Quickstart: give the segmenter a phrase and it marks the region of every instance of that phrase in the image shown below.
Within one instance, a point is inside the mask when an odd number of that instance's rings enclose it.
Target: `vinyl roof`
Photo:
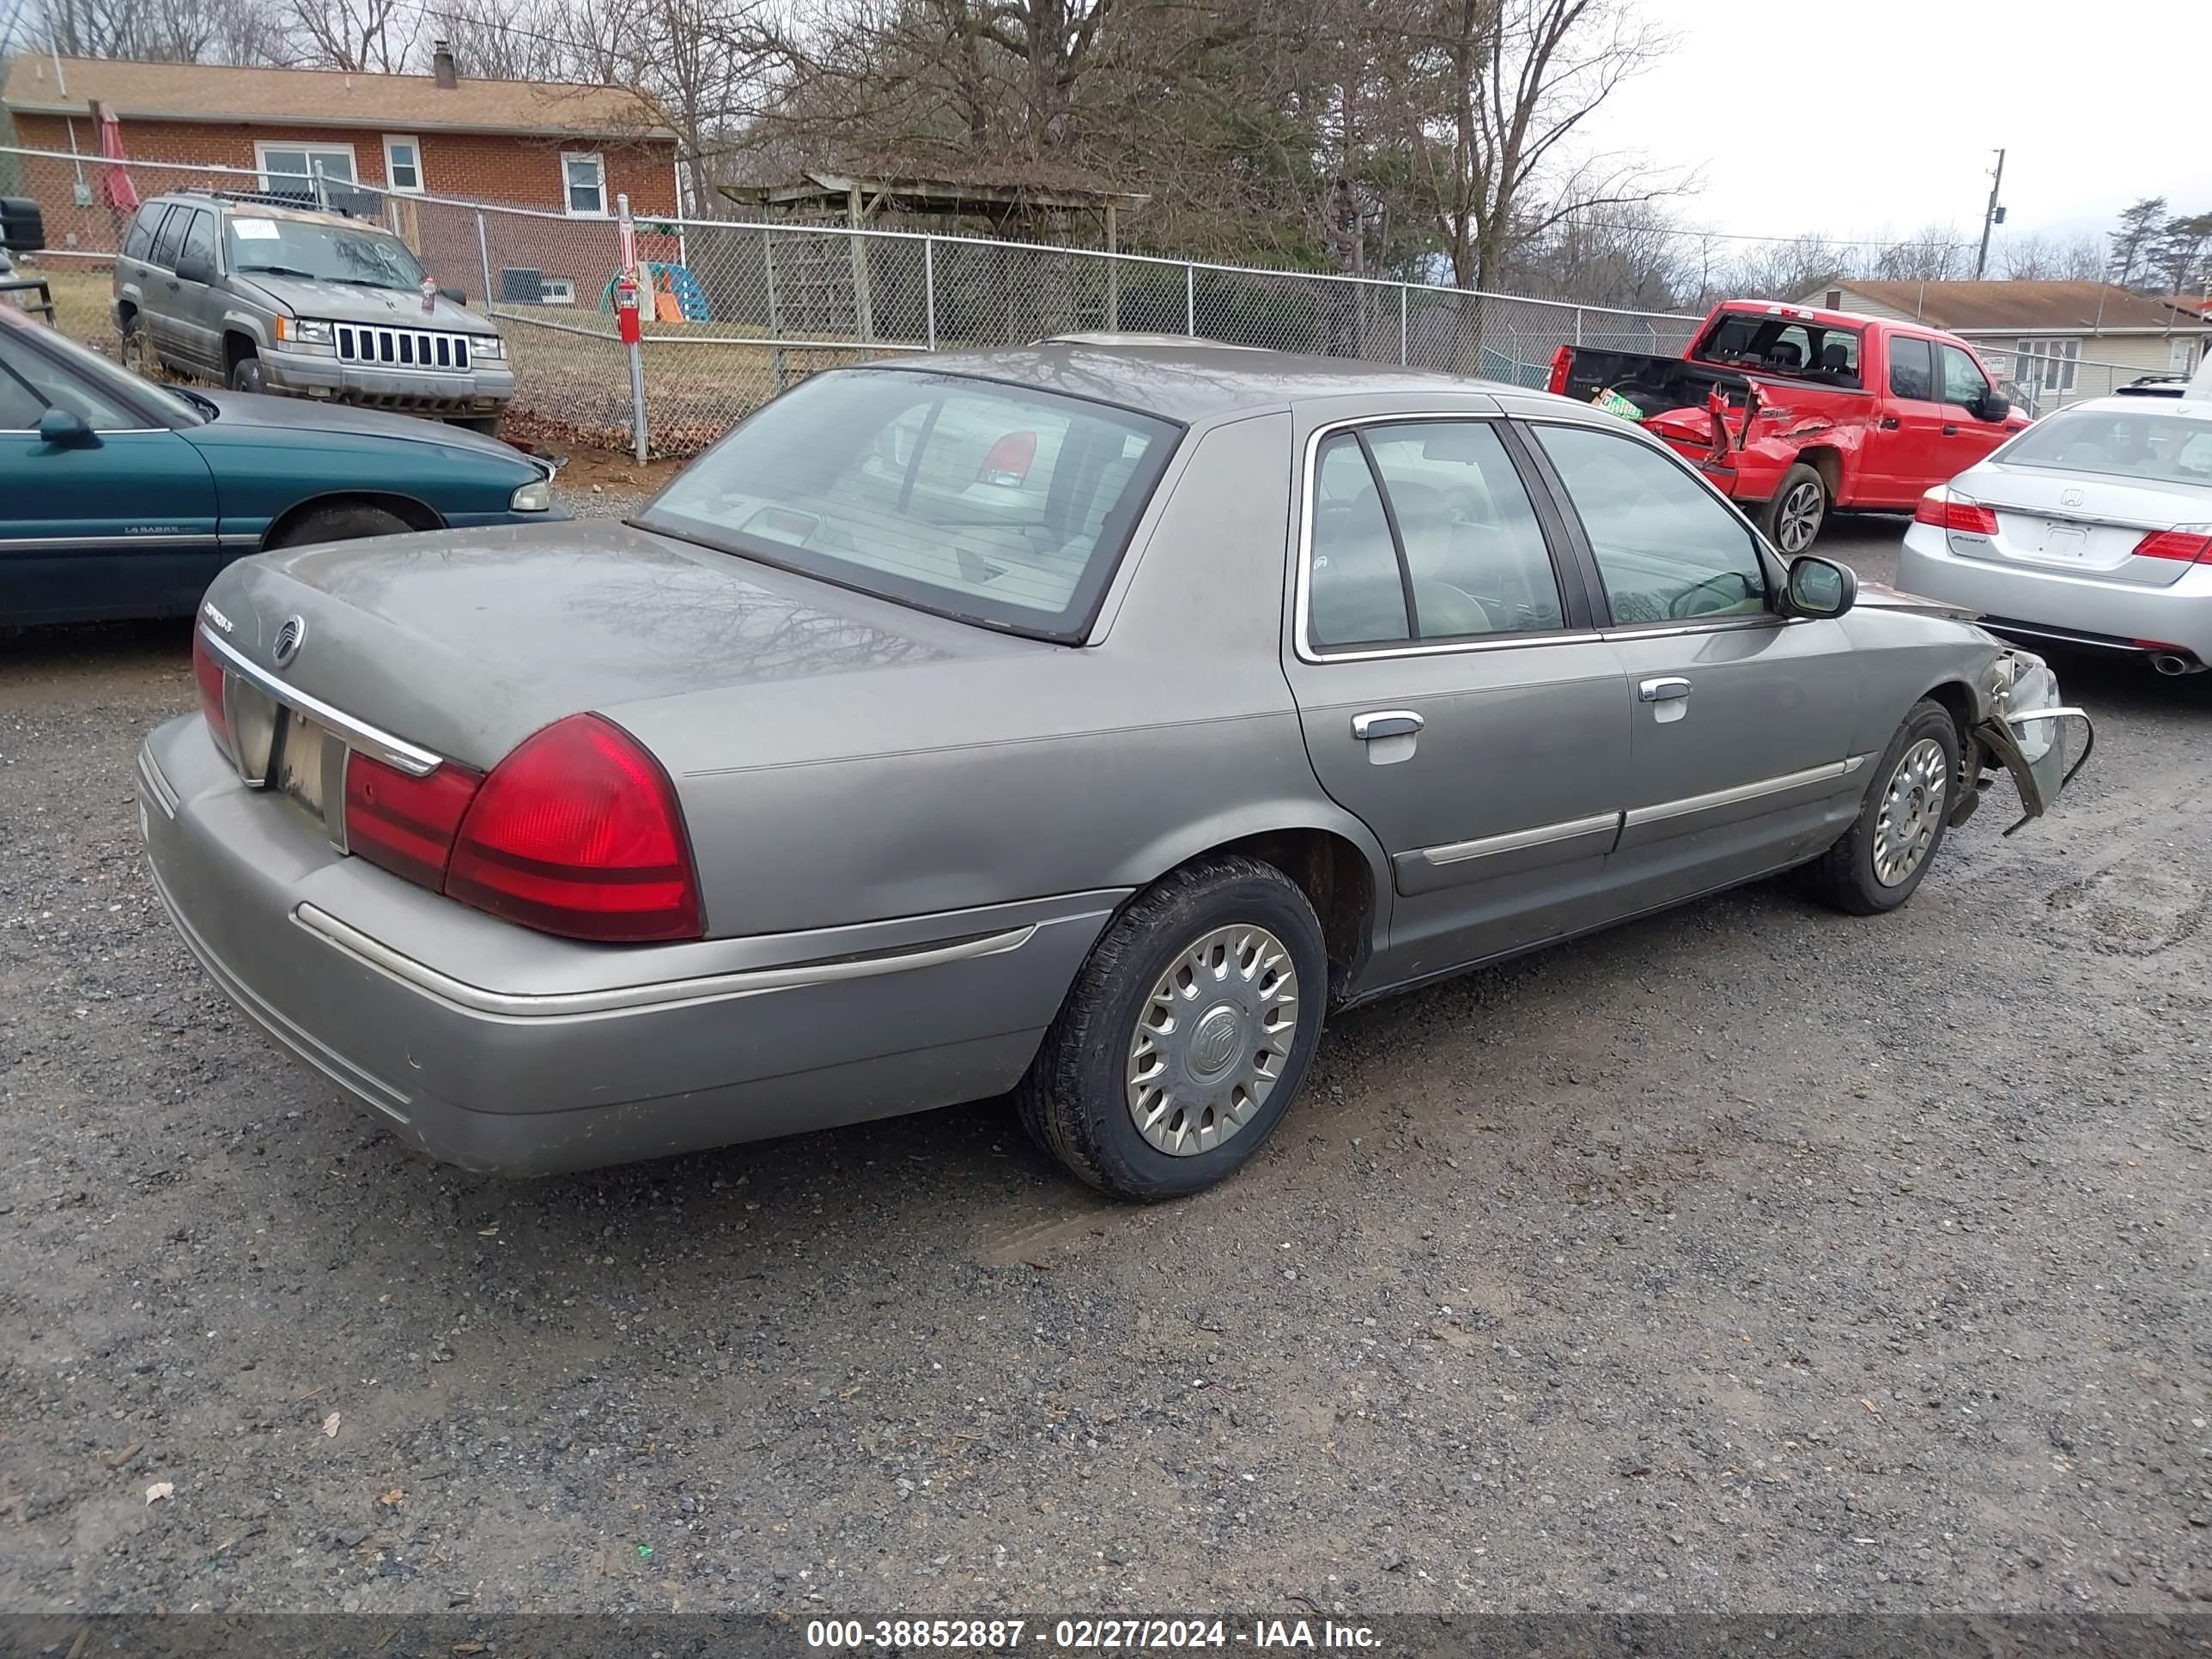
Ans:
[[[332,70],[168,64],[63,58],[60,77],[46,54],[23,53],[9,61],[0,102],[15,112],[87,115],[93,100],[107,106],[123,121],[127,151],[130,120],[139,119],[369,127],[396,131],[459,130],[536,136],[672,139],[665,115],[639,92],[616,87],[460,77],[455,88],[441,88],[431,75],[376,75]]]

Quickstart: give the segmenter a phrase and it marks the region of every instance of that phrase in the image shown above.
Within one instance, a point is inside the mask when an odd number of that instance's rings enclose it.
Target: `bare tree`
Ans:
[[[1571,216],[1652,200],[1681,187],[1679,180],[1657,176],[1634,161],[1572,156],[1569,142],[1622,80],[1648,67],[1673,46],[1670,38],[1617,0],[1439,0],[1425,46],[1440,78],[1441,137],[1422,152],[1436,221],[1457,281],[1465,288],[1489,286],[1510,250]]]
[[[288,30],[295,40],[301,59],[311,65],[362,73],[396,73],[404,68],[420,35],[422,14],[411,0],[289,0]]]

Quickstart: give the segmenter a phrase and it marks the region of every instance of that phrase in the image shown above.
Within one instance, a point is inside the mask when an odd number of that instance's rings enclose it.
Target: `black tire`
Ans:
[[[415,527],[390,510],[364,504],[331,506],[308,512],[270,538],[266,546],[274,549],[407,532]]]
[[[1277,868],[1247,856],[1215,854],[1171,872],[1127,904],[1094,945],[1014,1098],[1023,1122],[1035,1140],[1079,1179],[1118,1199],[1152,1202],[1195,1193],[1232,1175],[1265,1143],[1296,1097],[1321,1033],[1328,988],[1328,963],[1320,928],[1303,891]],[[1218,1143],[1187,1154],[1154,1146],[1137,1125],[1129,1099],[1127,1076],[1139,1020],[1157,988],[1181,956],[1217,929],[1248,926],[1265,928],[1285,947],[1296,982],[1293,1026],[1270,1089],[1249,1091],[1257,1109]],[[1194,1094],[1223,1087],[1242,1065],[1241,1051],[1230,1073],[1209,1085],[1177,1069],[1173,1079]],[[1194,1007],[1187,1029],[1194,1034],[1205,1030],[1215,1008]],[[1184,1108],[1176,1103],[1166,1124],[1182,1123]],[[1248,972],[1242,983],[1267,983],[1264,967],[1255,982]],[[1226,1028],[1233,1042],[1239,1022],[1232,1017]]]
[[[1761,518],[1761,527],[1771,544],[1789,557],[1808,550],[1824,527],[1831,507],[1825,483],[1818,471],[1802,463],[1792,465],[1785,473]]]
[[[484,416],[453,417],[448,423],[462,429],[495,438],[500,431],[502,417],[500,414]]]
[[[1936,860],[1962,782],[1960,736],[1951,714],[1940,702],[1924,699],[1915,705],[1877,763],[1861,813],[1845,834],[1806,870],[1814,896],[1845,913],[1864,916],[1892,911],[1907,902]],[[1932,741],[1941,751],[1942,793],[1928,816],[1924,842],[1910,868],[1886,881],[1877,857],[1895,847],[1895,838],[1885,836],[1885,812],[1899,823],[1890,797],[1902,769],[1924,743]]]
[[[121,325],[118,361],[125,369],[148,380],[161,380],[161,366],[142,317],[135,313],[124,320]]]
[[[233,391],[262,395],[267,392],[267,386],[264,368],[257,356],[250,352],[233,363],[228,378],[228,385]]]

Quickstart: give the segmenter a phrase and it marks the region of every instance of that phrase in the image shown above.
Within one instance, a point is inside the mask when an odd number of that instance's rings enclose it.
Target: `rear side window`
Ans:
[[[1615,624],[1634,625],[1765,612],[1766,580],[1747,525],[1665,454],[1638,440],[1582,426],[1544,425],[1534,428],[1562,479],[1590,544]]]
[[[1896,336],[1891,340],[1890,391],[1893,397],[1923,401],[1933,401],[1933,363],[1931,344],[1927,340],[1913,337]]]
[[[932,611],[1059,640],[1084,634],[1180,431],[1173,424],[1133,410],[955,376],[895,369],[821,373],[755,414],[672,482],[641,517],[648,527]]]
[[[125,257],[141,260],[147,258],[153,244],[155,231],[159,221],[167,210],[157,203],[143,209],[135,220],[123,249]]]
[[[151,263],[167,269],[173,269],[179,246],[191,216],[191,210],[180,206],[172,206],[155,237],[150,258]]]
[[[1524,487],[1492,422],[1455,421],[1378,424],[1332,435],[1323,443],[1315,478],[1308,617],[1312,642],[1324,646],[1404,640],[1444,641],[1559,629],[1565,617],[1548,547]]]

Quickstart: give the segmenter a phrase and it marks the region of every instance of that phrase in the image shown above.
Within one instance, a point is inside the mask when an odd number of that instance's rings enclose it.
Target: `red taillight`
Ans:
[[[597,715],[578,714],[543,729],[526,739],[495,768],[466,808],[445,873],[445,892],[451,897],[525,926],[568,937],[609,942],[686,939],[702,936],[703,917],[690,848],[672,786],[660,765],[621,728]]]
[[[192,665],[202,712],[219,746],[228,749],[230,739],[224,693],[225,672],[207,646],[205,635],[195,626],[192,640]]]
[[[1948,531],[1994,538],[1998,527],[1996,514],[1990,507],[1949,496],[1940,489],[1923,495],[1915,510],[1915,521],[1936,526]]]
[[[2212,562],[2212,537],[2192,529],[2160,532],[2148,534],[2133,549],[2134,556],[2158,558],[2184,562]]]
[[[1005,487],[1018,487],[1025,483],[1035,456],[1037,439],[1036,432],[1025,430],[1006,434],[994,444],[978,469],[977,482]]]
[[[1553,394],[1564,394],[1567,390],[1572,348],[1564,344],[1556,349],[1552,359],[1547,389]]]
[[[356,750],[347,758],[344,819],[348,850],[395,874],[435,890],[442,883],[458,827],[483,779],[482,775],[448,761],[424,777],[414,777]]]

